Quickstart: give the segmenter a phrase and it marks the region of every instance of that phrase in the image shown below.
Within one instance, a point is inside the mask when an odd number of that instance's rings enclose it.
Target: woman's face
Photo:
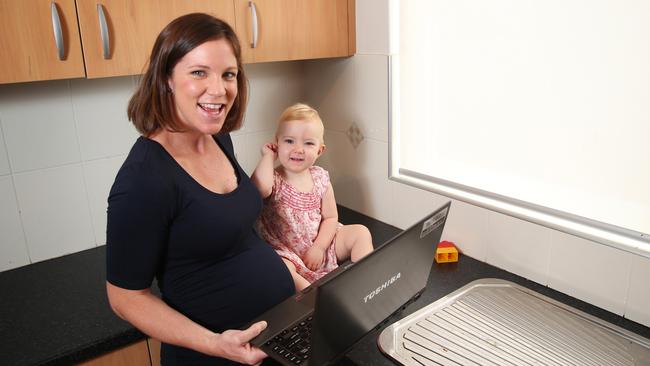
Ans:
[[[186,128],[193,132],[198,132],[204,134],[214,134],[220,131],[238,93],[237,78],[238,71],[236,58],[228,41],[224,39],[220,39],[203,43],[189,52],[176,64],[168,81],[168,85],[174,96],[174,100],[177,116]]]

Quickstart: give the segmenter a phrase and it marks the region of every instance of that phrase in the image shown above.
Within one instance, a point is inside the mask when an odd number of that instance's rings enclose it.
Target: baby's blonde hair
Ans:
[[[321,144],[324,144],[324,125],[321,119],[319,113],[315,109],[308,105],[303,103],[297,103],[293,105],[286,108],[281,115],[278,122],[278,128],[276,134],[280,131],[282,124],[289,121],[299,120],[301,121],[314,122],[318,123],[321,127],[323,134],[321,134]]]

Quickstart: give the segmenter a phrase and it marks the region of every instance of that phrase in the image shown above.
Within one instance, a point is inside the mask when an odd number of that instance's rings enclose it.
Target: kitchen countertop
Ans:
[[[113,314],[109,307],[105,292],[105,247],[102,246],[77,253],[0,273],[0,336],[0,358],[3,364],[19,366],[69,364],[93,358],[121,347],[144,339],[144,335]],[[474,280],[482,278],[498,278],[511,281],[647,338],[650,338],[650,328],[644,326],[536,283],[461,254],[459,262],[433,265],[427,288],[420,298],[398,316],[405,316],[452,292]],[[367,335],[340,361],[339,365],[394,365],[391,361],[380,353],[375,343],[380,329]],[[360,223],[369,227],[375,243],[382,243],[398,233],[399,229],[339,206],[340,221],[344,223]]]

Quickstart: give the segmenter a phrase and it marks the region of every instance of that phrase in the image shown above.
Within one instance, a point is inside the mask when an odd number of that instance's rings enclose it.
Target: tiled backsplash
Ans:
[[[0,271],[6,270],[105,244],[106,199],[116,173],[138,135],[126,115],[126,106],[137,82],[134,76],[91,80],[83,79],[0,85]],[[303,66],[298,61],[247,66],[251,89],[250,102],[243,129],[234,133],[233,139],[244,168],[250,172],[256,164],[261,143],[273,135],[276,119],[286,106],[301,100],[304,93],[302,80]]]

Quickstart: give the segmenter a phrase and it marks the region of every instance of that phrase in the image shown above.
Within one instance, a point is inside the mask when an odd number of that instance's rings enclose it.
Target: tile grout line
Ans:
[[[99,239],[97,236],[97,228],[95,228],[95,222],[90,200],[89,187],[86,176],[86,162],[81,150],[81,140],[79,132],[78,120],[72,93],[72,83],[69,79],[68,84],[68,92],[70,107],[72,110],[72,116],[75,129],[75,133],[80,161],[82,177],[82,182],[85,190],[86,206],[90,219],[90,225],[92,230],[95,248],[99,245]]]
[[[625,294],[623,306],[623,311],[621,316],[628,319],[630,318],[626,316],[628,312],[628,308],[632,278],[633,273],[636,266],[637,260],[636,256],[635,256],[630,253],[623,253],[629,257],[630,264],[627,267],[628,271],[627,272],[627,280],[625,284],[626,286],[625,290]]]
[[[129,153],[121,153],[118,154],[85,160],[82,160],[71,162],[47,166],[36,168],[28,169],[16,172],[12,172],[12,174],[20,175],[53,169],[78,165],[86,163],[96,162],[98,161],[107,160],[127,155]]]

